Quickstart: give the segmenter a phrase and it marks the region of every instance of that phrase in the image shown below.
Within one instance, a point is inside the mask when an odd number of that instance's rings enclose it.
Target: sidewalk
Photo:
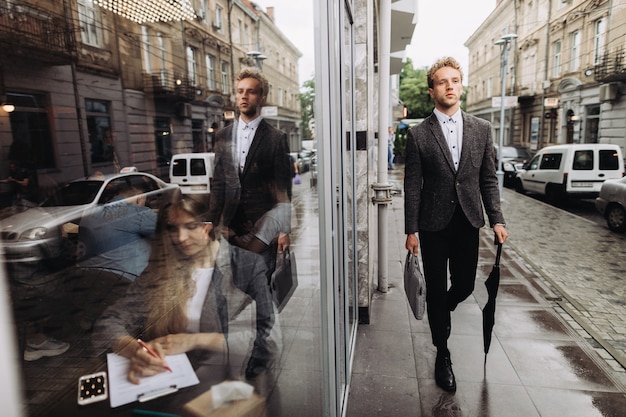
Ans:
[[[403,194],[395,196],[389,210],[388,244],[389,292],[374,294],[370,314],[371,324],[359,326],[347,416],[351,417],[374,416],[450,416],[507,417],[620,416],[626,414],[626,374],[623,367],[601,346],[621,340],[621,333],[600,332],[602,323],[609,329],[610,323],[603,315],[599,321],[593,319],[597,311],[609,307],[611,300],[626,301],[615,284],[606,287],[603,268],[614,271],[609,279],[625,277],[623,260],[615,257],[609,266],[600,260],[611,255],[596,254],[589,241],[605,242],[610,239],[620,254],[625,246],[623,238],[587,221],[507,189],[504,194],[503,208],[511,236],[504,249],[501,265],[501,281],[496,310],[496,323],[490,352],[486,359],[483,350],[481,309],[488,297],[483,282],[491,270],[495,255],[491,229],[483,228],[481,232],[481,247],[476,286],[473,296],[460,305],[452,315],[452,333],[449,344],[458,388],[455,394],[446,393],[434,384],[435,349],[432,345],[427,318],[421,321],[414,320],[404,294],[402,277],[405,254]],[[389,181],[402,183],[403,168],[391,172]],[[595,336],[603,336],[600,340],[592,339],[586,328]],[[604,292],[605,296],[600,299],[594,294]],[[614,355],[620,353],[615,342]]]

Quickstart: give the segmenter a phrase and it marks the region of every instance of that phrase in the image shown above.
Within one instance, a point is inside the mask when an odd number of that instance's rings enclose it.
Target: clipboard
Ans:
[[[132,384],[127,378],[129,359],[110,352],[107,356],[107,365],[109,377],[109,394],[110,404],[113,408],[137,401],[144,402],[177,392],[179,389],[198,384],[199,380],[186,354],[179,354],[166,356],[167,362],[173,372],[164,372],[153,376],[142,378],[140,384]]]

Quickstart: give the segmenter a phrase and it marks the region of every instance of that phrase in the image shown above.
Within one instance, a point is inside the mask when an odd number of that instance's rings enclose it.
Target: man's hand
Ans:
[[[407,235],[406,241],[405,245],[406,249],[414,255],[417,256],[419,251],[419,242],[417,237],[415,233],[412,233]]]
[[[277,245],[278,243],[277,249],[277,253],[281,253],[290,246],[290,239],[289,234],[285,233],[280,233],[278,238]]]
[[[494,233],[499,243],[502,244],[507,240],[508,236],[508,231],[507,231],[505,226],[503,225],[498,224],[493,227],[493,229]]]

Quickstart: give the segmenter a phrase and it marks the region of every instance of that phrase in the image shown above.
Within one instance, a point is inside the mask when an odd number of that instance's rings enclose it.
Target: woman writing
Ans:
[[[94,327],[94,345],[107,348],[131,360],[127,378],[134,383],[139,383],[141,378],[168,370],[164,356],[186,352],[194,364],[226,364],[228,347],[228,322],[235,312],[241,310],[249,300],[246,294],[238,288],[242,279],[253,282],[262,282],[267,270],[262,258],[256,254],[230,246],[224,239],[216,240],[212,231],[212,225],[204,221],[206,205],[190,196],[179,196],[160,210],[152,256],[148,268],[129,288],[125,296],[106,310]],[[144,350],[137,339],[142,339],[159,357],[154,357]],[[263,288],[259,288],[259,301],[272,303],[269,292],[263,297]],[[265,319],[273,323],[273,309],[272,316]]]

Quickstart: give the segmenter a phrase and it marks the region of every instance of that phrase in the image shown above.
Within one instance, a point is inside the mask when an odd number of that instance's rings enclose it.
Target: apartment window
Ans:
[[[603,59],[604,51],[604,42],[606,26],[605,23],[605,19],[600,19],[595,23],[594,44],[594,64],[596,65],[601,63]]]
[[[222,61],[221,66],[221,72],[223,92],[225,94],[229,94],[230,90],[229,80],[228,73],[228,69],[229,65],[227,61]]]
[[[222,7],[218,5],[215,10],[215,19],[213,23],[214,28],[221,31],[222,27],[223,27],[222,22],[223,24],[223,11]]]
[[[188,46],[186,50],[187,54],[187,66],[189,79],[191,84],[195,86],[196,84],[197,65],[196,60],[196,51],[192,46]]]
[[[209,8],[208,7],[208,0],[201,0],[200,11],[200,16],[199,16],[203,22],[206,22],[208,17],[208,12]]]
[[[146,73],[152,73],[151,64],[151,48],[149,34],[149,29],[145,26],[141,26],[141,33],[142,39],[143,53],[144,69]]]
[[[278,98],[278,106],[284,106],[284,102],[283,95],[284,97],[284,92],[282,88],[278,88],[278,94],[277,92]]]
[[[46,97],[42,94],[21,94],[8,92],[6,95],[7,101],[15,105],[15,111],[9,113],[11,128],[13,139],[9,149],[9,158],[21,162],[24,166],[28,165],[34,168],[55,168],[54,149],[50,130],[46,105]]]
[[[246,43],[244,41],[245,37],[243,32],[244,28],[244,24],[242,20],[238,18],[236,28],[233,32],[233,34],[234,40],[233,38],[234,43],[238,44],[242,44]]]
[[[205,58],[206,59],[207,77],[207,85],[209,90],[215,90],[216,88],[215,83],[216,85],[216,77],[214,64],[215,60],[212,56],[207,54]]]
[[[580,65],[580,46],[581,36],[580,31],[574,31],[571,36],[571,54],[570,67],[570,71],[573,72],[578,70]]]
[[[553,43],[553,67],[552,76],[556,78],[560,76],[561,70],[561,42],[562,41],[558,40]]]
[[[93,0],[78,0],[78,12],[81,31],[81,38],[83,43],[89,45],[98,47],[101,46],[102,40],[102,35],[99,20],[98,10],[94,4]]]
[[[162,34],[157,34],[157,42],[159,53],[159,68],[161,75],[161,81],[164,86],[167,79],[166,64],[166,52],[164,40]]]

